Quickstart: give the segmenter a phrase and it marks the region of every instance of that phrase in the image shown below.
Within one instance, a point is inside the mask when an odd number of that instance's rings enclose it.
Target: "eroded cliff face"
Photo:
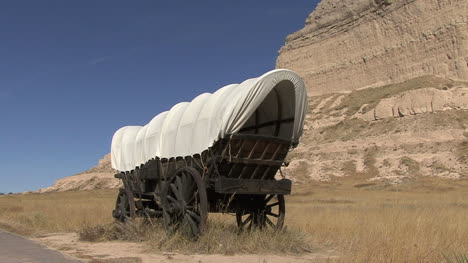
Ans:
[[[355,90],[361,88],[397,83],[424,75],[437,75],[460,80],[468,80],[468,5],[466,0],[323,0],[308,17],[304,28],[288,36],[285,45],[280,49],[276,68],[286,68],[298,72],[304,79],[310,95],[314,95]]]
[[[298,147],[287,156],[291,161],[285,172],[287,177],[298,183],[306,183],[314,180],[327,181],[346,176],[363,176],[371,181],[382,181],[390,183],[399,183],[416,180],[421,177],[436,177],[453,179],[468,178],[468,82],[460,82],[433,76],[424,76],[397,84],[353,91],[347,94],[337,93],[309,97],[309,112],[306,117],[303,137]]]

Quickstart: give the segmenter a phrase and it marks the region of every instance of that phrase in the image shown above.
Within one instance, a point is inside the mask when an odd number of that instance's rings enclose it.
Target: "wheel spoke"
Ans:
[[[190,204],[195,198],[198,193],[197,188],[196,190],[196,186],[192,185],[191,184],[189,188],[188,186],[187,194],[187,198],[188,202],[186,203]]]
[[[189,224],[192,231],[193,236],[197,236],[199,232],[198,227],[197,225],[189,215],[186,215],[185,217]]]
[[[175,185],[174,184],[170,184],[170,186],[173,192],[177,199],[178,200],[183,200],[183,199],[179,191]]]
[[[175,183],[177,187],[177,190],[179,194],[180,198],[178,197],[179,200],[185,200],[184,199],[184,195],[183,190],[184,187],[180,176],[176,176]]]
[[[193,202],[195,198],[195,194],[192,195],[188,197],[191,198],[187,200],[187,204],[192,204],[192,202]]]
[[[184,200],[192,201],[191,200],[191,194],[195,191],[196,185],[193,180],[192,176],[184,172],[182,176],[184,180],[183,179],[184,184],[183,186],[184,188],[183,195],[185,199]]]
[[[278,218],[279,216],[280,215],[270,212],[267,213],[267,214],[274,217]]]
[[[241,210],[243,211],[239,214],[242,216],[247,215],[246,210]]]
[[[268,223],[272,228],[276,228],[273,222],[267,217],[266,216],[266,221],[265,219],[266,223]]]
[[[190,197],[190,198],[187,202],[187,204],[192,204],[192,203],[196,198],[198,194],[198,191],[195,191]]]
[[[279,205],[279,202],[275,202],[275,203],[270,204],[265,207],[270,208],[271,208],[271,207]]]
[[[251,213],[246,219],[245,221],[241,223],[241,227],[245,226],[246,224],[250,222],[251,223],[252,223],[252,219],[253,217]]]
[[[187,185],[186,178],[183,173],[179,177],[178,175],[176,180],[179,192],[180,192],[183,199],[184,200],[186,200],[186,191]]]
[[[265,225],[265,221],[266,215],[263,213],[261,212],[257,214],[255,223],[257,224],[255,225],[261,228]]]
[[[179,190],[180,189],[182,188],[182,183],[181,178],[180,176],[176,176],[175,181],[175,183]]]
[[[192,211],[187,209],[188,210],[185,210],[187,214],[193,218],[197,221],[199,222],[201,221],[201,217],[196,213]]]
[[[275,196],[273,193],[272,195],[268,196],[266,200],[265,199],[265,204],[266,204]]]
[[[173,203],[175,204],[173,205],[178,205],[178,201],[173,197],[168,195],[167,198],[169,200]]]
[[[163,212],[163,215],[167,221],[168,225],[174,228],[175,229],[179,224],[179,217],[177,215],[171,214],[167,212]]]

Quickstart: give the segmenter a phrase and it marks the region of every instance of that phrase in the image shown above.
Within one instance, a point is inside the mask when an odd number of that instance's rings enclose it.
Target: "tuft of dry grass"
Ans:
[[[419,175],[420,170],[420,166],[418,162],[415,160],[407,156],[402,156],[399,163],[407,168],[407,173],[409,173],[415,175]]]
[[[442,262],[449,263],[468,263],[468,253],[464,254],[455,254],[457,253],[448,255],[444,254],[444,261]]]
[[[207,231],[195,242],[189,239],[182,233],[178,233],[168,236],[159,220],[149,222],[142,220],[136,220],[128,222],[124,224],[117,222],[109,224],[89,226],[85,227],[79,232],[80,240],[93,242],[119,240],[138,242],[145,242],[148,247],[151,251],[167,251],[188,254],[221,254],[230,255],[242,253],[255,254],[300,254],[311,251],[310,241],[305,233],[295,230],[284,230],[280,231],[266,230],[254,230],[250,232],[239,232],[236,226],[227,223],[223,216],[216,216],[208,222]]]
[[[114,222],[105,224],[87,225],[82,227],[78,232],[80,240],[84,241],[93,242],[97,242],[117,240],[126,241],[141,242],[145,240],[150,229],[149,227],[139,221],[130,221],[126,223]]]

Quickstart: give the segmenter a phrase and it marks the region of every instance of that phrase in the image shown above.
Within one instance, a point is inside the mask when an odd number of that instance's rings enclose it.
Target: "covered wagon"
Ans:
[[[121,222],[136,216],[162,218],[166,230],[170,233],[178,229],[185,231],[191,238],[197,238],[204,230],[209,212],[234,213],[239,229],[258,227],[272,227],[276,229],[283,228],[285,213],[285,204],[284,195],[291,193],[291,181],[284,177],[281,168],[289,151],[298,145],[302,133],[306,108],[306,91],[302,79],[295,73],[289,70],[279,69],[268,72],[257,78],[248,79],[239,84],[226,85],[212,94],[205,93],[198,96],[191,101],[177,104],[168,111],[160,113],[144,126],[126,126],[115,132],[112,140],[111,153],[112,167],[119,172],[114,176],[122,180],[124,187],[119,191],[113,216]]]

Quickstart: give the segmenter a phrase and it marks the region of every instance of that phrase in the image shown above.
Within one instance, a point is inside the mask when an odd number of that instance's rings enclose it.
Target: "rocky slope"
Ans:
[[[309,112],[306,119],[306,128],[300,146],[289,155],[291,162],[286,171],[287,176],[298,182],[306,182],[312,180],[329,180],[336,177],[360,175],[371,180],[382,180],[394,183],[414,179],[420,176],[435,176],[447,178],[468,178],[468,82],[458,82],[447,79],[430,76],[425,76],[401,83],[375,88],[354,91],[348,94],[330,94],[309,97]]]
[[[279,52],[277,67],[291,69],[299,73],[304,79],[310,95],[318,95],[333,92],[349,91],[367,87],[373,87],[400,82],[424,75],[437,75],[462,80],[468,80],[468,4],[466,0],[323,0],[306,20],[304,28],[288,36],[285,44]]]
[[[65,177],[56,181],[55,184],[49,187],[38,190],[39,193],[60,191],[77,190],[106,189],[109,188],[117,188],[121,186],[121,183],[118,179],[114,178],[115,171],[111,167],[111,163],[110,154],[107,154],[99,161],[97,166],[78,174],[71,176]]]

